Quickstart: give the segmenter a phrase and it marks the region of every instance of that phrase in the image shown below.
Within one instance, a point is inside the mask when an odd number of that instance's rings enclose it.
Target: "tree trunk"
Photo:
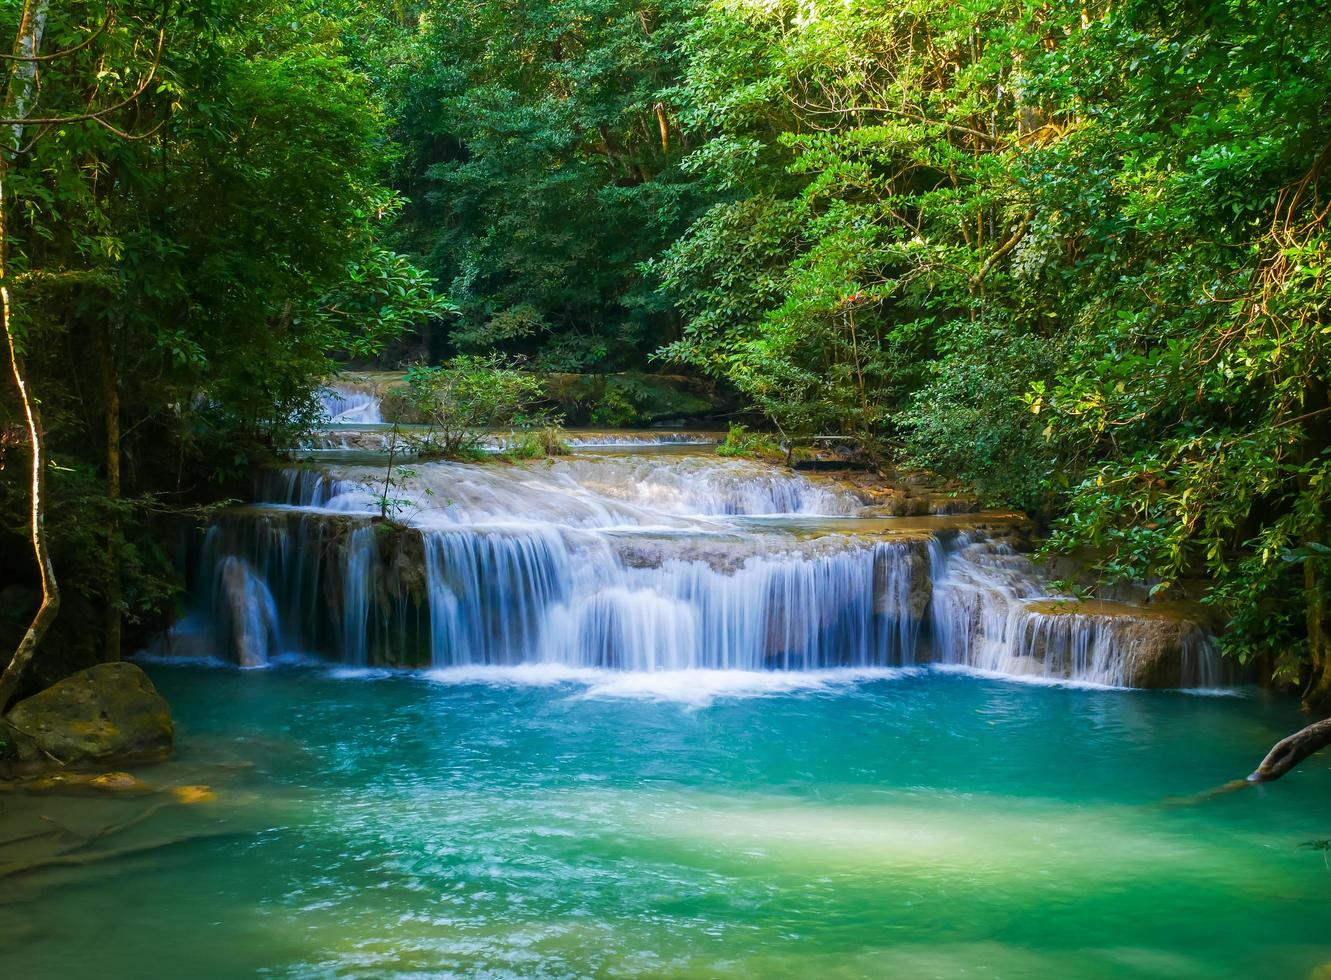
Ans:
[[[3,320],[11,371],[23,408],[31,452],[30,487],[30,514],[32,546],[41,581],[42,601],[34,617],[0,678],[0,713],[4,710],[16,690],[23,671],[34,655],[41,641],[59,611],[60,593],[47,546],[45,523],[45,459],[40,410],[28,388],[24,363],[18,351],[11,325],[10,299],[7,285],[0,285],[0,316]],[[0,217],[0,252],[4,246],[3,217]],[[0,193],[3,193],[3,181],[0,177]],[[0,269],[0,284],[4,272]]]
[[[1302,703],[1304,710],[1314,713],[1322,712],[1331,707],[1331,638],[1328,634],[1326,620],[1326,600],[1324,590],[1319,578],[1316,559],[1309,558],[1304,561],[1306,606],[1305,610],[1306,628],[1310,668],[1310,676],[1303,692]]]
[[[122,631],[121,534],[119,506],[121,498],[121,455],[120,402],[117,380],[113,327],[108,323],[98,334],[100,380],[105,417],[105,464],[109,507],[107,525],[107,575],[104,587],[104,659],[109,662],[120,660]]]
[[[12,146],[16,154],[22,150],[25,127],[23,120],[30,115],[37,93],[37,77],[38,59],[48,13],[49,0],[26,0],[13,50],[15,67],[9,80],[8,97],[5,101],[7,112],[14,120]]]
[[[32,548],[41,584],[42,600],[37,612],[0,677],[0,713],[7,706],[18,686],[22,674],[60,610],[60,593],[49,553],[45,525],[45,451],[40,407],[30,389],[25,365],[12,324],[12,304],[7,276],[8,238],[6,184],[8,162],[0,153],[0,312],[9,358],[10,372],[16,387],[23,412],[31,451],[30,484],[30,516]],[[21,120],[31,112],[35,97],[36,63],[50,0],[28,1],[25,6],[13,50],[18,58],[4,103],[13,107],[15,118]],[[24,127],[21,121],[14,125],[13,148],[16,157],[22,149]]]

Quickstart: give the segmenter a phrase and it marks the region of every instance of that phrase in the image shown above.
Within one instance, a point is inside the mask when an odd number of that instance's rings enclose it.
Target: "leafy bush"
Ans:
[[[607,384],[603,389],[602,395],[591,410],[590,421],[595,425],[618,427],[631,425],[642,420],[633,390]]]
[[[545,396],[539,378],[501,364],[495,357],[461,355],[440,366],[414,366],[406,372],[407,400],[428,431],[422,442],[422,454],[455,457],[473,455],[478,452],[485,431],[497,428],[547,427],[557,421],[538,405]]]
[[[716,449],[717,455],[728,457],[756,457],[761,458],[784,457],[781,447],[767,434],[753,432],[742,424],[732,423],[725,439]]]
[[[521,459],[537,459],[570,454],[570,448],[564,437],[563,429],[552,425],[517,434],[511,441],[505,455]]]
[[[1041,338],[1021,335],[1009,326],[983,319],[955,321],[940,329],[939,356],[928,364],[928,379],[913,395],[896,422],[904,434],[903,464],[962,478],[991,499],[1037,511],[1050,507],[1052,444],[1042,431],[1044,425],[1023,398],[1032,382],[1052,376],[1057,364],[1057,346]]]

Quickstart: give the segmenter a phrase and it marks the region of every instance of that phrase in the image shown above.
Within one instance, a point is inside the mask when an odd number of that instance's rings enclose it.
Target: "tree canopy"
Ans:
[[[52,549],[75,580],[123,582],[111,605],[136,615],[171,592],[145,526],[157,506],[238,475],[305,425],[332,356],[371,357],[385,340],[454,312],[422,352],[432,359],[517,357],[534,370],[596,372],[649,367],[693,370],[733,387],[778,435],[853,435],[875,460],[926,467],[969,481],[990,499],[1028,508],[1050,531],[1048,549],[1082,554],[1104,579],[1146,580],[1157,597],[1202,594],[1225,615],[1227,649],[1304,685],[1310,705],[1331,701],[1328,599],[1328,161],[1331,157],[1331,18],[1312,0],[1053,4],[1031,0],[556,0],[402,0],[370,5],[292,0],[70,3],[50,9],[41,48],[60,58],[24,62],[22,22],[38,1],[6,0],[0,21],[16,43],[7,98],[23,138],[5,150],[4,212],[14,332],[40,401],[50,443]],[[2,511],[7,543],[27,533],[25,484],[7,464]],[[10,454],[20,453],[17,404],[8,392],[0,402]]]

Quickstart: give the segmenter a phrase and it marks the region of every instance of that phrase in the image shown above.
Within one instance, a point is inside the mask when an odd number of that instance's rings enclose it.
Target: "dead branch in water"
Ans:
[[[1278,779],[1296,767],[1299,763],[1331,743],[1331,717],[1311,724],[1278,742],[1268,753],[1256,769],[1247,778],[1248,783],[1269,782]]]
[[[1236,779],[1214,788],[1188,797],[1170,798],[1163,802],[1168,806],[1191,806],[1259,784],[1273,781],[1282,777],[1306,759],[1331,743],[1331,717],[1311,724],[1276,743],[1253,772],[1244,779]]]

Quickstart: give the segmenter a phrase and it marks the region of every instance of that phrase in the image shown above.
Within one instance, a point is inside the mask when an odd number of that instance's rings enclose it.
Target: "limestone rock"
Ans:
[[[1182,686],[1209,686],[1219,682],[1222,666],[1200,621],[1204,614],[1184,604],[1166,603],[1140,605],[1099,600],[1075,601],[1051,600],[1028,605],[1023,612],[1026,621],[1019,626],[1018,652],[1044,663],[1067,658],[1068,650],[1079,647],[1118,665],[1118,674],[1111,682],[1138,688],[1174,688]],[[1072,637],[1080,631],[1080,642]]]
[[[172,749],[173,726],[169,707],[140,668],[127,662],[101,664],[78,672],[13,706],[0,727],[11,758],[11,768],[26,770],[50,767],[54,762],[70,769],[105,769],[106,764],[162,761]]]

